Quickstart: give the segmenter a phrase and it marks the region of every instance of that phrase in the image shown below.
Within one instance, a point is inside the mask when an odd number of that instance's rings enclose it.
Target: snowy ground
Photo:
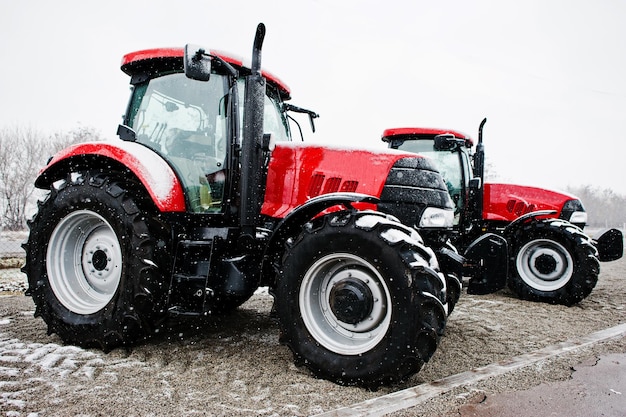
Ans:
[[[269,316],[272,300],[266,293],[259,293],[232,315],[196,321],[171,322],[167,331],[158,334],[148,342],[129,351],[119,349],[107,354],[63,345],[55,335],[47,335],[45,323],[33,317],[34,307],[30,298],[22,296],[23,278],[16,269],[14,278],[1,278],[0,285],[6,295],[0,296],[0,416],[48,416],[69,415],[92,416],[208,415],[223,416],[303,416],[326,412],[422,383],[433,381],[626,322],[626,259],[614,262],[603,264],[599,284],[589,298],[571,308],[519,301],[506,291],[487,296],[471,296],[464,294],[449,321],[445,336],[434,356],[421,372],[403,385],[381,389],[375,392],[353,387],[342,387],[326,381],[313,378],[306,370],[294,366],[289,350],[278,343],[278,325]],[[626,351],[626,339],[617,339],[537,363],[514,372],[475,384],[459,387],[408,410],[396,412],[393,416],[449,416],[457,414],[460,406],[485,399],[485,395],[534,387],[544,382],[571,378],[573,365],[606,353]]]

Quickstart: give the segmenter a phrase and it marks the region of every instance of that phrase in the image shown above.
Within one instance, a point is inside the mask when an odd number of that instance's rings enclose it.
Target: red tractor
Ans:
[[[125,55],[120,69],[130,76],[131,97],[116,140],[76,144],[53,156],[36,180],[36,186],[50,191],[30,223],[24,270],[38,315],[47,323],[48,329],[68,343],[108,350],[145,340],[168,316],[199,317],[235,309],[251,297],[258,287],[270,287],[281,332],[281,341],[293,351],[296,363],[305,365],[317,376],[341,383],[371,386],[398,381],[417,372],[435,351],[452,307],[460,293],[460,271],[471,274],[478,283],[486,280],[505,264],[506,242],[497,235],[483,236],[462,258],[449,243],[448,234],[452,225],[453,205],[442,177],[429,159],[402,151],[375,152],[311,145],[291,141],[290,112],[307,113],[312,123],[316,113],[288,104],[290,90],[280,79],[261,69],[260,60],[265,28],[261,23],[257,29],[250,66],[229,55],[194,47],[143,50]],[[396,218],[410,213],[411,223],[429,232],[425,238]]]
[[[610,229],[594,240],[582,232],[587,220],[587,215],[580,200],[574,196],[540,188],[509,184],[489,183],[484,182],[484,147],[481,136],[486,119],[479,126],[479,138],[476,150],[472,153],[473,141],[469,136],[453,130],[422,128],[407,128],[387,129],[381,138],[390,148],[403,150],[427,156],[433,159],[444,178],[455,205],[454,235],[450,239],[459,250],[468,247],[472,241],[485,233],[496,233],[504,237],[508,244],[508,277],[501,273],[496,286],[501,286],[505,281],[511,290],[523,299],[568,305],[575,304],[588,296],[596,285],[600,268],[599,261],[612,261],[620,258],[623,253],[623,235],[618,229]]]

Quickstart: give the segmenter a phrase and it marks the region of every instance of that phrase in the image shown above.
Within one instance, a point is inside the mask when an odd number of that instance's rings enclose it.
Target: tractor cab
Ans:
[[[175,171],[183,187],[187,202],[188,211],[199,213],[223,213],[226,208],[223,202],[232,199],[228,191],[237,180],[234,175],[238,163],[237,159],[243,136],[246,68],[241,66],[241,61],[226,55],[215,54],[214,65],[207,65],[204,77],[189,78],[184,71],[183,48],[140,51],[126,55],[122,62],[122,70],[131,76],[132,93],[124,120],[118,132],[122,139],[141,143],[159,154]],[[289,88],[277,78],[264,73],[268,81],[264,99],[263,132],[270,134],[273,141],[291,141],[291,132],[283,102],[290,98]]]

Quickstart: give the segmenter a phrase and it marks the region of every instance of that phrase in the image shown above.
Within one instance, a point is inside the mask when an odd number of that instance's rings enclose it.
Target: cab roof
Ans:
[[[428,139],[432,140],[435,136],[445,134],[450,134],[459,139],[465,140],[467,146],[469,147],[473,146],[474,142],[470,136],[458,131],[448,129],[413,127],[404,127],[400,128],[392,128],[384,130],[381,140],[388,142],[395,137],[401,137],[405,139],[415,138],[416,139]]]
[[[137,51],[129,53],[123,56],[121,64],[121,70],[128,75],[131,76],[141,73],[148,72],[155,69],[182,70],[183,66],[184,48],[180,47],[172,48],[156,48]],[[250,64],[242,58],[222,52],[210,49],[209,54],[218,56],[244,73],[250,73]],[[270,83],[277,88],[283,100],[287,100],[291,98],[291,93],[290,89],[284,82],[274,75],[262,69],[261,74]]]

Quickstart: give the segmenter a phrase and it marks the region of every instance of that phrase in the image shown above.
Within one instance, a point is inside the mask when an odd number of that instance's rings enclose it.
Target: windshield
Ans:
[[[212,74],[208,82],[196,81],[188,78],[182,73],[174,73],[152,79],[135,87],[129,115],[129,124],[136,134],[136,140],[163,155],[177,173],[184,187],[190,209],[195,212],[220,212],[224,186],[227,130],[227,113],[226,108],[228,88],[227,77],[217,74]]]
[[[222,76],[213,75],[208,83],[188,79],[182,72],[153,79],[148,83],[136,87],[130,121],[130,127],[136,132],[137,140],[167,155],[192,157],[198,150],[208,152],[212,157],[223,156],[224,148],[223,143],[226,137],[226,117],[225,100],[227,92],[227,86]],[[189,139],[202,146],[189,146]]]

